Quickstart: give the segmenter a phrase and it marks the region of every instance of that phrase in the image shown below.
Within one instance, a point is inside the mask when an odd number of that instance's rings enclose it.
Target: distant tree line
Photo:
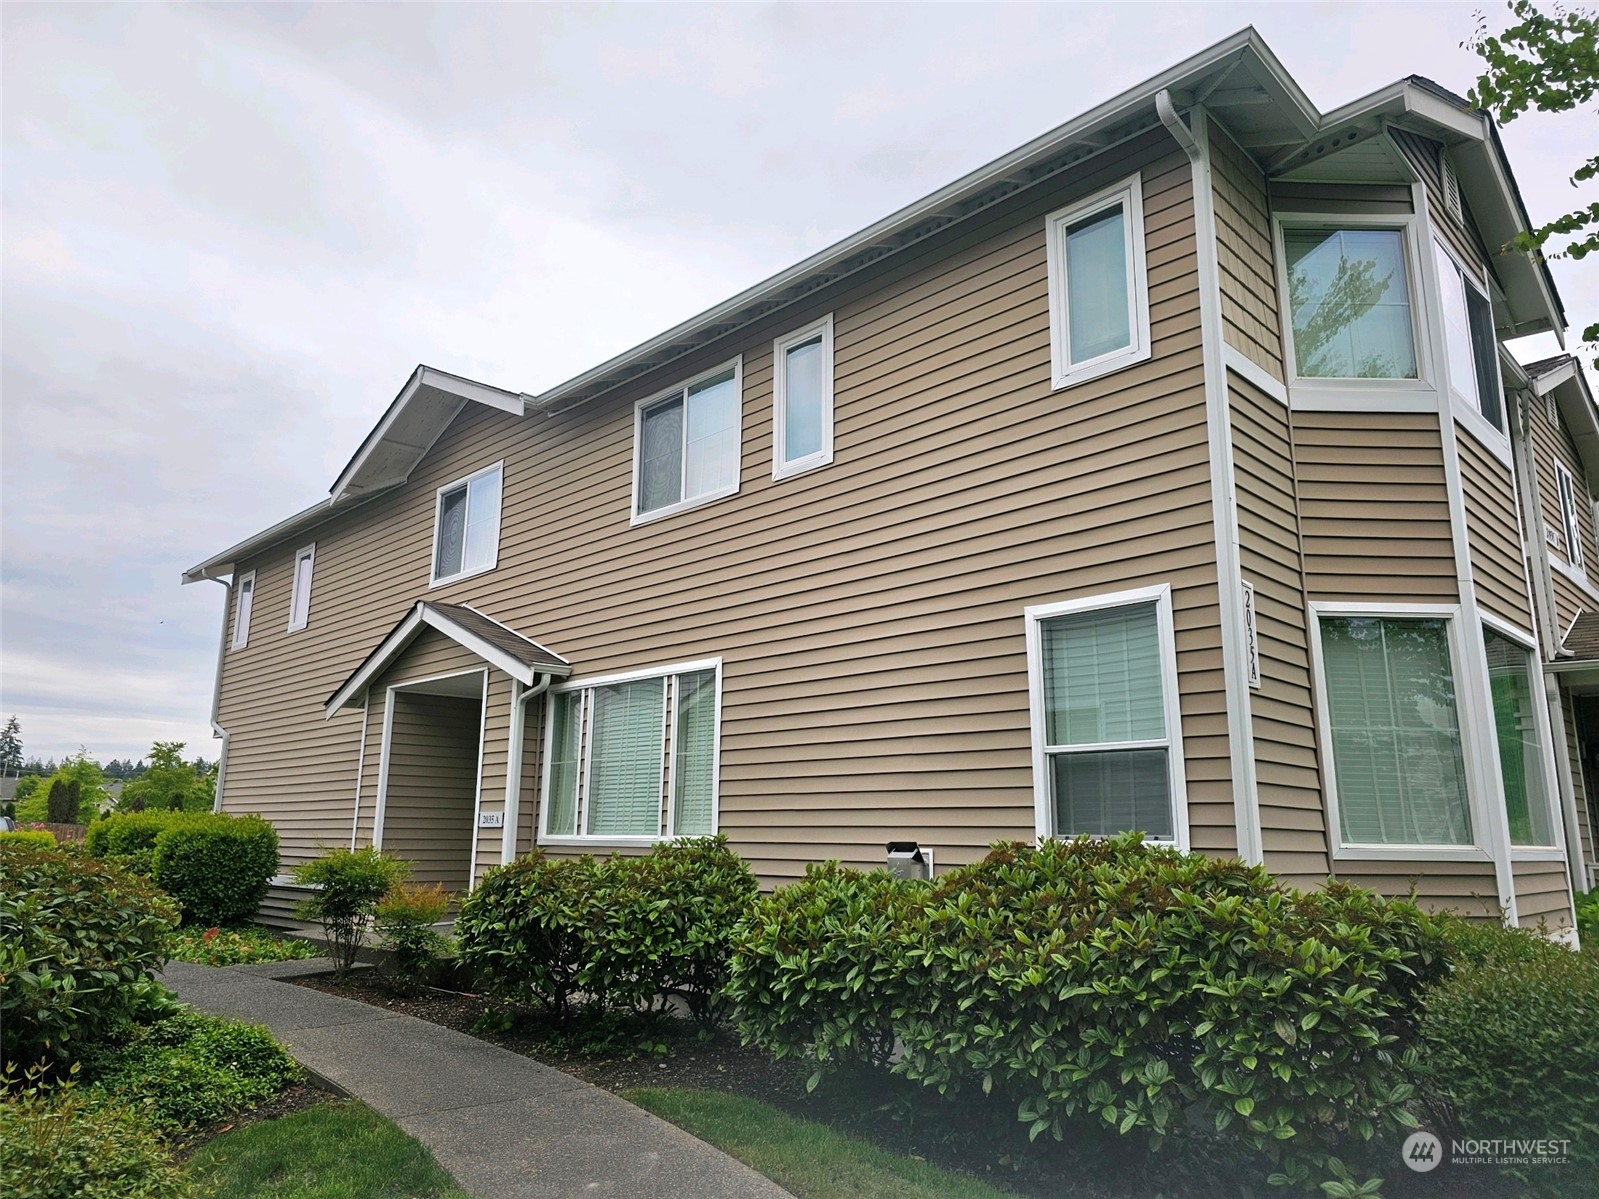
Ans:
[[[29,822],[85,823],[108,811],[173,810],[209,810],[215,800],[216,766],[202,757],[184,760],[185,742],[154,742],[147,759],[129,760],[113,759],[103,766],[83,749],[59,762],[24,757],[19,719],[12,715],[0,731],[0,777],[18,778],[12,799],[4,813]],[[112,784],[121,784],[114,794]]]

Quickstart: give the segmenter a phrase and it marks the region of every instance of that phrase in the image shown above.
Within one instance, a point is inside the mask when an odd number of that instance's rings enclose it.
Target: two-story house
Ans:
[[[1529,224],[1492,122],[1453,94],[1413,77],[1324,115],[1248,29],[678,327],[537,396],[418,367],[321,502],[186,572],[227,583],[213,720],[226,752],[218,805],[271,818],[291,863],[332,844],[379,844],[455,890],[536,844],[555,854],[635,852],[666,836],[722,831],[770,885],[823,858],[880,866],[887,842],[915,842],[939,869],[978,858],[992,841],[1141,829],[1150,839],[1261,863],[1303,887],[1337,876],[1445,906],[1563,929],[1594,861],[1584,746],[1599,739],[1599,572],[1588,480],[1599,476],[1599,424],[1574,368],[1517,368],[1501,341],[1565,324],[1553,283],[1539,261],[1499,249]]]

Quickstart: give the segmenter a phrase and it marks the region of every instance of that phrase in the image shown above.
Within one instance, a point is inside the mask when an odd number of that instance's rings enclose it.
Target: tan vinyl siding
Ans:
[[[313,893],[309,888],[274,883],[268,886],[267,894],[255,917],[257,922],[273,928],[294,928],[302,923],[295,914],[296,907]]]
[[[1254,586],[1261,688],[1252,694],[1252,718],[1263,849],[1266,866],[1295,885],[1309,887],[1325,879],[1330,869],[1319,774],[1305,596],[1300,566],[1300,546],[1289,413],[1285,407],[1239,377],[1229,374],[1229,378],[1242,577]]]
[[[1510,467],[1481,445],[1470,431],[1457,424],[1456,434],[1473,578],[1479,605],[1486,611],[1530,633],[1534,627],[1528,593],[1515,489]]]
[[[1566,867],[1562,861],[1516,861],[1511,865],[1517,904],[1518,923],[1523,927],[1537,927],[1541,922],[1551,933],[1573,927],[1574,921]]]
[[[1468,917],[1497,919],[1501,910],[1493,862],[1410,862],[1360,861],[1339,863],[1338,878],[1393,896],[1406,896],[1414,892],[1417,902],[1428,911],[1452,911]]]
[[[483,813],[504,813],[511,716],[511,705],[514,680],[499,671],[492,671],[489,680],[487,706],[485,710],[480,809]],[[502,837],[508,833],[505,829],[481,828],[477,833],[474,881],[501,860]]]
[[[1217,231],[1220,300],[1224,340],[1274,378],[1283,379],[1283,355],[1272,232],[1264,175],[1249,156],[1213,121],[1209,125],[1213,193]]]
[[[278,802],[281,786],[251,749],[271,734],[322,767],[302,796],[307,830],[335,795],[347,830],[360,715],[323,724],[319,705],[418,596],[470,604],[572,659],[577,678],[716,656],[725,659],[720,824],[768,882],[798,876],[805,862],[834,856],[859,865],[880,864],[887,839],[920,838],[947,864],[976,858],[992,840],[1034,835],[1023,607],[1166,581],[1173,587],[1191,826],[1195,846],[1226,853],[1235,849],[1220,652],[1189,165],[1161,132],[1071,183],[998,206],[862,281],[589,405],[524,419],[470,407],[437,442],[404,487],[320,529],[312,622],[298,646],[268,636],[225,663],[223,719],[246,763],[229,781],[229,807]],[[1154,356],[1147,362],[1060,392],[1051,391],[1044,215],[1142,168]],[[740,494],[636,528],[628,527],[634,401],[740,352],[744,361],[742,488]],[[831,310],[835,321],[835,462],[815,473],[771,480],[771,339]],[[435,488],[502,457],[507,465],[498,569],[427,591]],[[257,614],[286,599],[289,549],[265,557]],[[524,775],[522,813],[531,818],[539,775]],[[539,733],[529,727],[528,758],[536,761]]]
[[[1436,414],[1301,412],[1294,413],[1295,466],[1298,480],[1307,584],[1311,600],[1422,602],[1457,601],[1458,590],[1440,431]]]
[[[1548,533],[1548,554],[1552,564],[1567,565],[1568,561],[1555,467],[1557,461],[1571,473],[1576,494],[1577,517],[1587,570],[1599,572],[1599,545],[1596,541],[1593,506],[1588,500],[1585,472],[1573,440],[1563,421],[1551,420],[1546,401],[1535,397],[1528,406],[1528,418],[1540,517]],[[1556,604],[1557,633],[1563,633],[1581,611],[1595,609],[1599,603],[1561,570],[1553,566],[1551,572]]]
[[[1462,211],[1466,218],[1464,222],[1451,213],[1445,203],[1441,162],[1442,147],[1437,142],[1394,127],[1390,132],[1397,147],[1422,181],[1427,198],[1428,216],[1433,230],[1474,273],[1487,268],[1488,255],[1474,229],[1462,197]]]
[[[383,845],[385,852],[412,863],[411,878],[420,883],[441,883],[452,892],[465,889],[469,882],[473,807],[478,769],[481,699],[401,691],[395,693],[384,810]]]

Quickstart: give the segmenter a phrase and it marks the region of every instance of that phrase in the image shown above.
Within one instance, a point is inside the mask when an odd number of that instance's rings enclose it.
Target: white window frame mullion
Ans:
[[[1308,605],[1312,665],[1316,698],[1316,732],[1323,769],[1328,841],[1334,860],[1409,861],[1493,861],[1484,841],[1494,816],[1489,807],[1492,798],[1483,795],[1477,779],[1489,777],[1475,767],[1486,756],[1497,780],[1496,746],[1479,747],[1473,713],[1478,705],[1473,702],[1464,670],[1468,652],[1483,658],[1480,633],[1475,651],[1466,644],[1460,604],[1408,603],[1358,603],[1311,601]],[[1368,617],[1403,619],[1436,619],[1444,621],[1456,702],[1456,722],[1460,733],[1467,807],[1472,829],[1472,844],[1458,846],[1345,844],[1342,837],[1321,625],[1322,618]]]
[[[1054,753],[1165,748],[1168,754],[1169,788],[1173,822],[1173,840],[1147,838],[1153,844],[1174,844],[1185,851],[1191,846],[1171,589],[1168,583],[1024,608],[1024,617],[1028,672],[1036,838],[1041,840],[1056,835],[1049,755]],[[1166,734],[1165,738],[1071,746],[1054,746],[1047,743],[1042,648],[1042,624],[1052,618],[1084,612],[1154,603]]]

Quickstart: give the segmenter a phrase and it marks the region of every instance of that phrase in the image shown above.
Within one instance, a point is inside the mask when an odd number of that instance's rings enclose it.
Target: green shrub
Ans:
[[[0,844],[26,845],[51,849],[57,848],[57,841],[53,834],[46,830],[17,830],[8,832],[0,832]]]
[[[242,964],[308,959],[317,956],[317,948],[305,940],[294,938],[280,938],[262,929],[253,927],[227,928],[188,925],[178,930],[171,955],[174,960],[218,967],[225,967]]]
[[[863,873],[832,862],[807,867],[805,878],[761,899],[735,938],[727,994],[736,1005],[736,1023],[744,1043],[759,1045],[778,1058],[802,1057],[818,1064],[812,1087],[826,1070],[850,1064],[884,1067],[895,1045],[895,1015],[900,1003],[899,982],[905,963],[904,926],[928,886],[896,879],[882,871]]]
[[[1599,951],[1599,887],[1586,893],[1577,893],[1575,897],[1576,924],[1581,942],[1590,952]]]
[[[433,928],[446,914],[453,898],[439,883],[428,885],[402,882],[394,886],[376,906],[374,920],[381,946],[390,953],[390,969],[395,985],[405,993],[413,993],[437,974],[441,959],[449,948],[449,939]]]
[[[539,1007],[560,1019],[569,1016],[583,970],[589,961],[599,914],[597,899],[601,878],[600,866],[590,857],[552,861],[540,849],[489,872],[462,904],[455,926],[459,957],[491,994],[515,1003]],[[595,996],[602,1004],[606,997],[601,993]]]
[[[158,1136],[135,1111],[113,1105],[90,1103],[78,1088],[67,1085],[45,1088],[35,1082],[0,1099],[0,1193],[11,1199],[184,1199],[198,1190],[175,1163]]]
[[[253,916],[260,907],[279,862],[279,841],[274,827],[257,815],[184,814],[170,824],[155,838],[151,871],[153,881],[180,902],[186,921],[208,925],[225,923]]]
[[[117,864],[130,871],[149,877],[152,867],[156,838],[171,825],[176,816],[173,812],[118,813],[90,824],[85,834],[84,847],[86,852],[96,858]]]
[[[1589,1167],[1599,1163],[1599,1025],[1599,956],[1575,952],[1527,930],[1455,925],[1447,931],[1458,952],[1453,972],[1425,993],[1419,1031],[1419,1071],[1423,1097],[1442,1125],[1461,1137],[1569,1139],[1572,1156]]]
[[[1401,1060],[1419,985],[1442,972],[1444,943],[1434,922],[1413,906],[1336,882],[1307,895],[1289,891],[1261,868],[1144,844],[1135,836],[997,847],[985,860],[942,877],[909,926],[903,994],[909,1016],[896,1026],[905,1046],[899,1072],[945,1093],[973,1086],[1007,1095],[1034,1137],[1047,1130],[1058,1140],[1075,1117],[1103,1120],[1123,1134],[1143,1130],[1155,1144],[1197,1118],[1282,1161],[1289,1181],[1303,1182],[1346,1140],[1362,1141],[1414,1124]]]
[[[713,1027],[728,1008],[724,993],[734,930],[752,909],[760,889],[747,864],[720,837],[685,838],[657,845],[644,857],[613,857],[600,867],[598,917],[593,927],[595,938],[579,983],[627,1008],[650,1007],[667,996],[678,996],[701,1027]]]
[[[159,1128],[174,1133],[192,1131],[268,1101],[304,1075],[286,1049],[262,1026],[186,1010],[138,1030],[130,1041],[113,1049],[93,1052],[85,1056],[84,1069],[90,1080],[84,1092],[91,1101],[143,1108]]]
[[[0,927],[7,931],[0,939],[0,1028],[5,1029],[0,1061],[32,1063],[42,1057],[62,1064],[83,1045],[109,1033],[128,1019],[164,1005],[168,993],[150,976],[166,962],[179,911],[150,883],[107,864],[52,849],[0,844]]]
[[[359,850],[335,849],[294,869],[294,878],[299,885],[317,888],[314,894],[297,906],[299,918],[320,921],[329,942],[336,977],[342,979],[353,965],[379,901],[408,873],[406,863],[387,857],[375,848],[367,847]]]

